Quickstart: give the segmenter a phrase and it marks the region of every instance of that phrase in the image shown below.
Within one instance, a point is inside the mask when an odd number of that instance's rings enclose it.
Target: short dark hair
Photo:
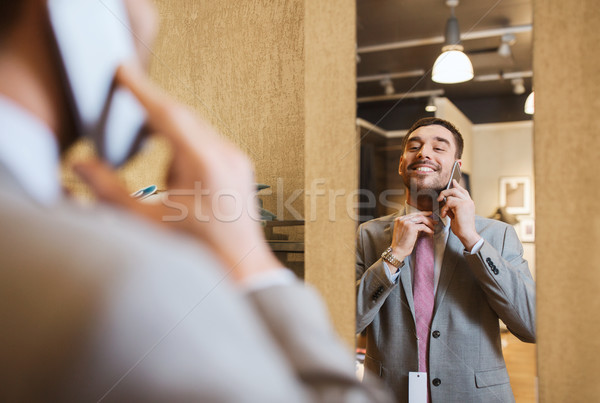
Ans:
[[[8,32],[12,29],[14,24],[16,23],[22,11],[25,2],[27,1],[21,0],[0,0],[0,42]]]
[[[449,130],[453,135],[455,142],[456,148],[455,159],[461,159],[464,147],[464,141],[462,135],[458,129],[450,122],[446,120],[440,118],[432,117],[425,117],[427,118],[422,118],[415,122],[410,128],[407,133],[404,137],[401,144],[402,154],[404,154],[407,143],[411,133],[421,127],[434,125],[438,125],[443,127]]]

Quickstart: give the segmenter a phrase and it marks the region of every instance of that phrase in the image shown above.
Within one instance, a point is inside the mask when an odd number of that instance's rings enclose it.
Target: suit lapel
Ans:
[[[411,257],[409,254],[404,260],[404,265],[400,272],[399,280],[403,288],[407,301],[410,310],[413,316],[414,321],[414,302],[412,288],[411,271],[412,273],[411,262]],[[388,224],[384,230],[385,238],[386,236],[387,245],[391,244],[393,232],[393,221]],[[405,215],[407,210],[403,209],[396,217]]]
[[[462,254],[464,247],[458,238],[450,231],[442,262],[440,277],[435,297],[434,312],[434,316],[444,297],[448,288],[456,268],[458,256]]]

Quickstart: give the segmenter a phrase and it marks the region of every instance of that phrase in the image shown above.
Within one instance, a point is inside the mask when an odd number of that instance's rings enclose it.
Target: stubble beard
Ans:
[[[445,190],[446,183],[440,177],[434,178],[419,177],[418,175],[402,175],[403,182],[408,190],[411,204],[416,205],[417,208],[422,211],[439,211],[441,205],[437,200],[438,197],[441,191]]]

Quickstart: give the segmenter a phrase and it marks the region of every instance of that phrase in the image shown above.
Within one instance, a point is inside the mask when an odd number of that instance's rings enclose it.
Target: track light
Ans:
[[[497,51],[500,56],[508,58],[512,55],[512,51],[511,47],[516,41],[516,39],[514,35],[509,33],[510,34],[504,34],[502,37],[502,42]]]
[[[445,4],[451,8],[451,17],[447,20],[445,35],[445,44],[442,48],[442,52],[435,62],[432,71],[432,81],[447,84],[464,82],[472,79],[474,75],[473,71],[473,67],[467,55],[463,53],[464,48],[460,43],[460,32],[457,19],[454,14],[454,7],[458,5],[458,0],[447,0]]]
[[[426,111],[429,112],[435,112],[437,111],[437,107],[435,103],[435,100],[433,96],[430,96],[428,100],[428,102],[425,108]]]
[[[380,85],[384,88],[384,91],[386,95],[391,95],[395,93],[395,89],[391,80],[390,77],[385,77],[380,81]]]
[[[513,93],[517,95],[521,95],[521,94],[525,93],[526,89],[525,90],[524,82],[523,78],[516,78],[512,80],[511,81],[511,82],[513,86]]]

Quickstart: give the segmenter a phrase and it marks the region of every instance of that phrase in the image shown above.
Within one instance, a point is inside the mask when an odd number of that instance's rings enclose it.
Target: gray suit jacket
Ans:
[[[502,353],[498,318],[502,319],[512,333],[523,341],[535,342],[535,285],[522,254],[523,250],[512,226],[493,220],[476,217],[476,229],[485,241],[479,252],[473,255],[464,254],[464,247],[456,236],[450,232],[443,260],[435,301],[429,356],[430,389],[433,402],[509,402],[514,400]],[[393,388],[398,402],[406,402],[408,398],[408,371],[418,371],[418,351],[414,317],[410,257],[406,258],[397,284],[390,283],[379,255],[391,244],[394,214],[364,223],[358,228],[356,273],[357,279],[357,333],[366,329],[367,341],[366,368],[380,376]]]
[[[354,374],[354,360],[331,328],[322,302],[313,290],[298,283],[271,287],[247,294],[241,293],[228,282],[227,273],[204,247],[194,240],[170,232],[120,211],[106,207],[82,208],[65,201],[53,206],[40,206],[27,196],[10,175],[0,166],[0,317],[2,321],[0,336],[0,401],[104,401],[295,402],[390,401],[379,388],[359,383]]]

